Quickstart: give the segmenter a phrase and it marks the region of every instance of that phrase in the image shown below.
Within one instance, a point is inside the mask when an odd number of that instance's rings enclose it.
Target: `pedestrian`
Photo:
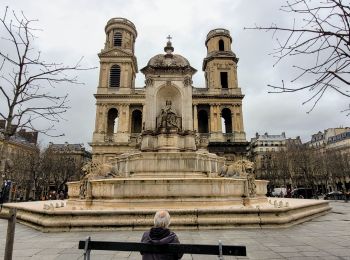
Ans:
[[[61,190],[58,196],[60,200],[64,200],[65,199],[65,195],[63,191]]]
[[[168,211],[164,210],[161,210],[155,213],[154,220],[154,226],[150,230],[145,232],[142,237],[141,242],[145,243],[154,244],[165,244],[174,243],[179,244],[180,242],[176,234],[169,230],[170,220],[170,215]],[[145,253],[141,252],[142,256],[142,260],[176,260],[182,258],[183,254],[164,253],[164,254]]]
[[[283,190],[281,190],[280,194],[280,198],[283,198],[284,196]]]

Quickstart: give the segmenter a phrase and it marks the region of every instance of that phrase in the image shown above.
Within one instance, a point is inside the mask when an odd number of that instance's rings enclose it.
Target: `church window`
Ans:
[[[132,133],[141,133],[142,127],[142,112],[139,110],[134,110],[132,113],[131,130]]]
[[[232,133],[232,115],[230,109],[226,108],[224,108],[221,113],[222,121],[222,132],[225,133]]]
[[[111,69],[110,70],[110,82],[109,86],[112,87],[120,87],[120,78],[121,70],[119,65],[113,65]]]
[[[224,51],[224,42],[221,38],[219,41],[219,51]]]
[[[118,110],[114,108],[112,108],[108,111],[107,126],[107,134],[110,135],[114,135],[112,134],[117,133],[118,127]]]
[[[226,72],[220,72],[220,77],[221,87],[224,88],[228,88],[228,73]]]
[[[207,111],[203,110],[200,110],[198,113],[198,132],[201,133],[209,133],[208,115]]]
[[[119,47],[123,46],[122,45],[122,33],[118,32],[117,31],[114,35],[114,36],[113,40],[114,46]]]

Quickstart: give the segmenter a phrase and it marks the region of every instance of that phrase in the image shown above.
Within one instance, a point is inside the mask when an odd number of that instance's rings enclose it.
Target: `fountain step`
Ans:
[[[44,209],[44,204],[49,203],[56,204],[55,201],[42,201],[18,203],[8,203],[3,205],[3,211],[8,212],[11,207],[17,208],[17,221],[44,232],[81,231],[122,230],[144,230],[153,225],[153,220],[154,214],[158,209],[168,208],[172,218],[171,229],[178,229],[192,230],[203,229],[261,228],[289,227],[307,221],[311,219],[325,214],[331,210],[328,201],[296,199],[278,199],[284,206],[281,207],[273,205],[267,202],[263,203],[231,206],[210,205],[197,207],[197,204],[191,207],[165,207],[162,205],[155,206],[151,208],[143,207],[134,208],[126,207],[103,208],[82,206],[73,208],[68,205],[64,207]]]

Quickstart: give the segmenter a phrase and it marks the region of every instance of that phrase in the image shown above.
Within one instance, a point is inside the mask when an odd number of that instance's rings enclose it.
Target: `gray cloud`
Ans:
[[[103,47],[105,38],[104,26],[111,17],[125,17],[135,23],[138,31],[138,37],[136,41],[136,52],[139,68],[144,67],[152,56],[162,52],[168,34],[172,35],[175,52],[184,55],[198,71],[194,78],[194,86],[204,87],[204,77],[201,68],[206,52],[204,41],[209,30],[219,27],[229,29],[233,38],[233,50],[240,59],[238,66],[238,74],[239,84],[246,96],[244,100],[244,121],[248,139],[258,132],[280,133],[284,130],[291,137],[299,135],[306,141],[312,133],[326,128],[347,125],[350,120],[340,110],[346,107],[348,100],[332,93],[325,97],[311,114],[307,114],[308,106],[301,106],[302,101],[306,100],[305,93],[269,95],[267,84],[280,82],[291,75],[290,64],[284,63],[273,69],[274,59],[268,55],[272,50],[274,45],[271,34],[243,29],[257,24],[269,25],[273,22],[284,24],[290,22],[289,18],[278,11],[281,1],[264,1],[263,6],[260,0],[241,1],[219,0],[221,1],[180,0],[175,2],[159,0],[145,1],[138,0],[126,1],[116,0],[94,1],[45,1],[5,0],[3,6],[7,5],[16,11],[23,10],[27,17],[39,19],[38,26],[43,29],[38,35],[37,46],[44,54],[48,61],[56,61],[70,64],[76,62],[83,55],[85,66],[99,66],[97,54]],[[87,143],[91,141],[95,117],[95,101],[93,95],[96,91],[99,69],[79,73],[79,78],[85,86],[64,86],[69,93],[71,110],[65,115],[66,120],[57,124],[57,132],[65,132],[65,137],[54,139],[55,142]],[[136,82],[137,86],[143,86],[144,76],[139,72]],[[41,135],[43,144],[51,139]],[[42,121],[41,126],[46,124]]]

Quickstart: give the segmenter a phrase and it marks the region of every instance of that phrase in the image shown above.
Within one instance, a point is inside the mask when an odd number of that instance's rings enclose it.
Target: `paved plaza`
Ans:
[[[332,212],[326,215],[305,223],[286,229],[246,229],[199,231],[176,231],[182,243],[211,244],[217,244],[218,240],[222,240],[223,244],[238,245],[246,245],[248,257],[238,258],[242,259],[350,259],[350,203],[339,202],[331,202]],[[42,233],[17,223],[14,248],[14,259],[30,259],[61,260],[82,259],[83,251],[77,249],[78,241],[90,236],[95,240],[139,242],[143,231],[80,232],[60,233]],[[91,260],[104,259],[141,259],[139,253],[98,251],[100,252],[92,252]],[[0,255],[4,254],[5,239],[7,224],[6,220],[0,220]],[[218,259],[214,256],[186,255],[181,259]],[[225,257],[225,259],[237,259],[234,257]]]

